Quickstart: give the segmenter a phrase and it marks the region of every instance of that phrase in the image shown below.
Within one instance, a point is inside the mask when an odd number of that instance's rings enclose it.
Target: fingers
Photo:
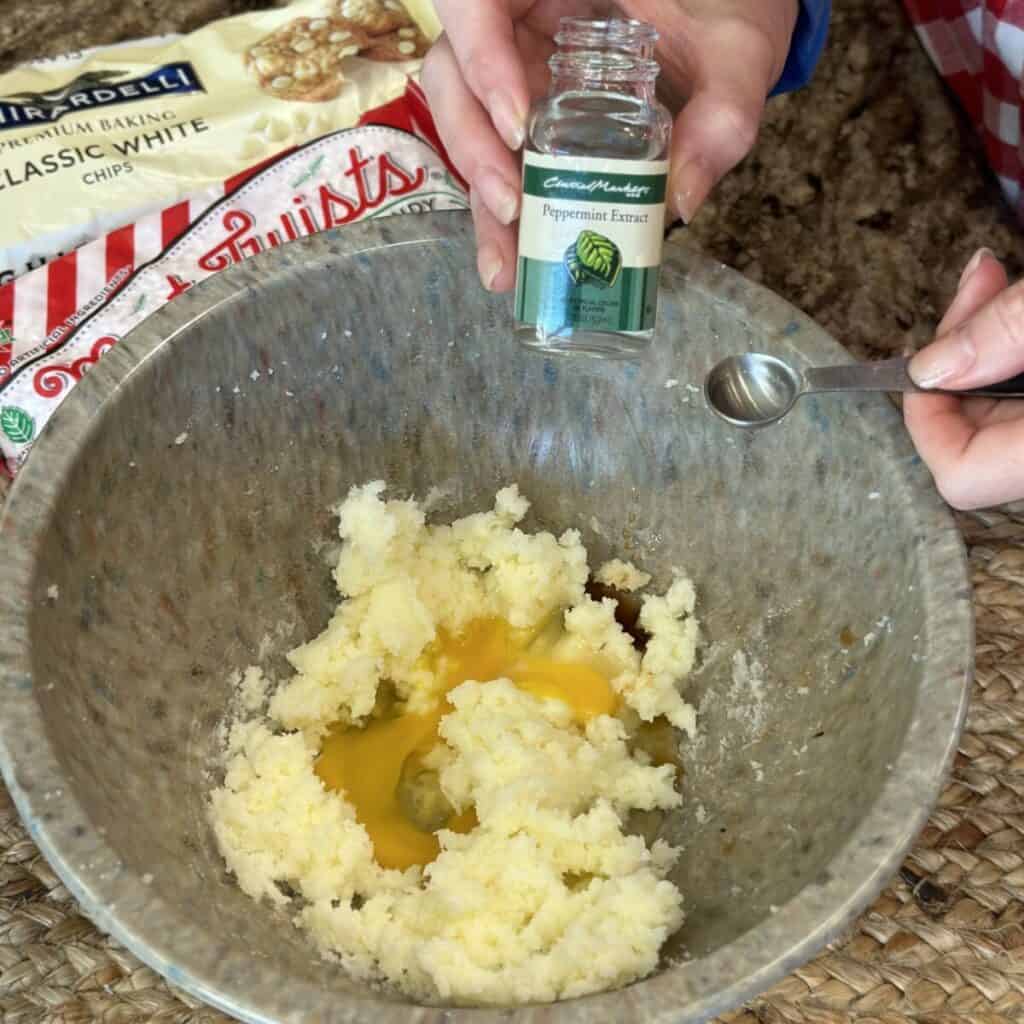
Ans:
[[[958,327],[983,308],[987,302],[996,298],[1007,286],[1007,277],[1002,265],[990,250],[983,248],[978,251],[967,264],[961,276],[956,295],[936,331],[937,337],[941,337]],[[913,425],[912,436],[925,422],[928,414],[937,414],[948,411],[958,411],[975,430],[991,413],[993,403],[992,399],[972,399],[964,400],[942,395],[925,395],[909,393],[903,397],[903,406],[908,415],[908,427]]]
[[[972,423],[976,431],[994,424],[1021,417],[1022,406],[1021,401],[976,397],[961,400],[960,410],[966,419]]]
[[[471,92],[488,112],[496,130],[509,149],[516,151],[522,146],[529,105],[529,94],[526,75],[516,40],[512,15],[521,13],[530,6],[528,2],[509,3],[494,0],[437,0],[437,10],[446,31],[446,35],[463,79]]]
[[[921,456],[929,467],[941,494],[955,508],[974,508],[1018,497],[1024,484],[1024,466],[1016,473],[1008,461],[1008,451],[998,445],[1024,442],[1024,424],[1020,420],[1020,404],[979,399],[962,400],[952,396],[909,393],[904,396],[903,410],[906,426]],[[942,344],[945,339],[979,316],[1005,292],[1007,280],[1003,268],[990,252],[982,249],[968,264],[961,278],[959,290],[939,327],[940,339],[929,349]]]
[[[477,268],[482,283],[489,291],[502,292],[510,290],[515,283],[516,255],[516,237],[514,228],[504,225],[498,221],[476,191],[471,191],[470,200],[477,240]]]
[[[1021,403],[1003,403],[1017,406],[1017,417],[992,424],[979,431],[955,408],[923,408],[919,407],[912,412],[906,410],[908,425],[922,456],[931,470],[938,489],[948,503],[959,509],[980,508],[1018,499],[1024,491],[1024,419],[1020,415]]]
[[[518,159],[501,140],[482,105],[468,88],[447,38],[442,36],[429,53],[422,72],[422,83],[432,110],[439,133],[453,162],[467,181],[478,190],[496,218],[503,223],[510,223],[516,217],[519,195],[519,176]]]
[[[978,387],[1007,379],[1024,370],[1024,281],[1019,281],[989,297],[988,301],[955,324],[911,360],[908,371],[919,386],[929,388],[958,389]],[[998,262],[984,254],[971,278],[971,285],[982,293],[989,292],[1005,278],[1001,269],[991,265]],[[982,275],[980,284],[974,283]]]
[[[509,227],[518,216],[520,195],[518,157],[509,150],[497,133],[486,111],[464,81],[452,50],[443,36],[429,54],[422,73],[422,82],[433,112],[439,133],[453,162],[469,185],[479,252],[478,263],[485,286],[504,290],[510,267],[515,267],[507,252],[514,234]]]

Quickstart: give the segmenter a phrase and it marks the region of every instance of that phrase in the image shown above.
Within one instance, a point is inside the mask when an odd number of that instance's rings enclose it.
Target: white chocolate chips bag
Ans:
[[[468,198],[443,150],[421,89],[412,81],[400,97],[362,116],[359,125],[309,141],[257,166],[123,226],[0,287],[0,454],[10,474],[16,473],[49,417],[89,369],[134,326],[205,278],[255,254],[310,234],[372,218],[468,209]]]
[[[401,97],[440,27],[430,0],[296,0],[288,6],[215,21],[188,35],[134,42],[24,65],[0,76],[0,285],[101,235],[212,186],[220,186],[261,161],[335,131],[355,126],[366,113]]]

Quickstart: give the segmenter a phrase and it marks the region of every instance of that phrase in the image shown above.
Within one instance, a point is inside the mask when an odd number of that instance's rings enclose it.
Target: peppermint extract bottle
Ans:
[[[658,32],[651,26],[638,21],[562,18],[556,40],[559,48],[549,61],[552,75],[550,93],[534,105],[528,122],[523,160],[523,186],[515,299],[515,334],[525,345],[548,352],[581,353],[610,358],[640,356],[652,342],[655,326],[672,118],[654,95],[659,68],[653,56]]]

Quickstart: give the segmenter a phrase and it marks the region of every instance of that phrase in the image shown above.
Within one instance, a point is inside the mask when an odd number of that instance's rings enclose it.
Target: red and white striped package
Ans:
[[[108,234],[0,288],[0,452],[11,475],[21,466],[41,428],[72,387],[106,351],[144,318],[204,278],[261,251],[322,230],[381,216],[468,208],[465,187],[446,157],[421,89],[411,80],[404,96],[365,115],[356,128],[339,131],[286,152],[215,187]]]
[[[982,138],[989,162],[997,176],[1006,198],[1019,218],[1024,222],[1024,150],[1022,146],[1024,51],[1024,0],[903,0],[923,45],[939,72],[956,94]]]

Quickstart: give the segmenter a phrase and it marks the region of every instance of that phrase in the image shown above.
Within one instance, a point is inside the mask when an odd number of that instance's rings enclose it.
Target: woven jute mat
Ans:
[[[977,617],[976,678],[967,725],[950,782],[904,866],[866,914],[826,952],[741,1011],[723,1018],[729,1024],[838,1024],[849,1021],[874,1024],[997,1024],[1024,1020],[1024,504],[958,517],[969,550]],[[69,1024],[75,1022],[204,1024],[228,1019],[171,990],[162,979],[90,924],[28,837],[5,790],[0,785],[0,1019],[6,1024]]]

